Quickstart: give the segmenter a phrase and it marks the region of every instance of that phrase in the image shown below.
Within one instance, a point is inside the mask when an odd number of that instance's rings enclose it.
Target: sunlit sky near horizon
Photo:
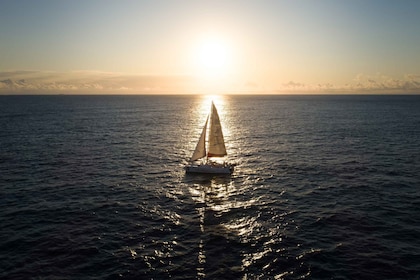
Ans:
[[[363,0],[345,1],[328,0],[240,1],[147,1],[75,0],[71,1],[53,0],[2,0],[0,11],[0,93],[240,93],[248,92],[285,93],[293,92],[304,93],[352,92],[357,93],[420,93],[420,1]]]

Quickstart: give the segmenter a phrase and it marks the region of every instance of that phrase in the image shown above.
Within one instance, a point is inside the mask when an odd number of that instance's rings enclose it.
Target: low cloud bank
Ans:
[[[415,93],[420,93],[420,75],[408,74],[399,79],[380,74],[372,75],[359,74],[352,82],[342,85],[335,85],[330,83],[320,84],[308,84],[291,81],[287,83],[284,83],[278,91],[281,92],[297,92],[330,93],[398,93],[402,94]]]
[[[136,75],[130,74],[89,71],[58,72],[36,71],[10,71],[8,72],[0,72],[0,94],[151,94],[155,93],[168,94],[174,93],[179,94],[198,93],[202,90],[203,86],[199,84],[199,80],[191,76]],[[249,82],[241,85],[231,86],[225,92],[238,93],[248,93],[263,92],[268,94],[279,93],[313,93],[317,94],[330,93],[384,93],[399,94],[420,93],[420,75],[414,74],[408,74],[399,79],[380,74],[372,75],[359,74],[349,83],[342,85],[327,83],[310,84],[292,81],[281,83],[278,87],[268,89],[260,86],[254,82]]]
[[[191,77],[185,76],[170,76],[136,75],[117,73],[86,71],[78,71],[62,73],[58,72],[24,71],[16,71],[12,72],[0,72],[0,93],[5,94],[58,94],[62,93],[77,94],[115,94],[124,93],[128,94],[137,93],[170,93],[176,91],[185,91],[191,84]]]

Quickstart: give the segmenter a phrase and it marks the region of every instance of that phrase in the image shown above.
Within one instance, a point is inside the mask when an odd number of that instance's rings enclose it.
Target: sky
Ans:
[[[334,0],[273,0],[249,1],[245,0],[217,1],[160,0],[146,1],[122,0],[2,0],[0,4],[0,94],[30,93],[148,93],[183,94],[198,93],[420,93],[420,0],[367,0],[340,1]]]

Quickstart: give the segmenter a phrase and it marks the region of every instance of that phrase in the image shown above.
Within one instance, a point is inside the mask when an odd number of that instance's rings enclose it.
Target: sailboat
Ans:
[[[213,102],[212,101],[210,114],[208,115],[200,136],[199,140],[191,158],[190,164],[185,167],[186,173],[198,173],[221,174],[231,174],[234,169],[233,165],[223,162],[214,161],[214,158],[220,158],[227,155],[221,124],[217,110]],[[210,121],[209,128],[208,139],[206,140],[207,128]],[[206,142],[208,144],[206,150]]]

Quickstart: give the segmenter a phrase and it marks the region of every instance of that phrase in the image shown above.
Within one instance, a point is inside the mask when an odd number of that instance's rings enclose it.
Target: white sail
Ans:
[[[206,142],[205,144],[206,136],[206,132],[207,128],[208,116],[207,118],[201,134],[199,140],[192,156],[191,161],[194,161],[202,158],[206,156]]]
[[[227,155],[223,136],[222,129],[218,113],[216,108],[212,102],[211,111],[211,117],[209,137],[208,153],[208,157],[222,157],[226,155]]]

